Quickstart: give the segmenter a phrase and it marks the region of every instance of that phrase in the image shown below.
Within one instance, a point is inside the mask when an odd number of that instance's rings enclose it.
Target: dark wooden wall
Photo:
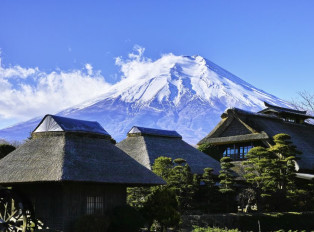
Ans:
[[[76,184],[72,183],[64,186],[63,191],[63,206],[64,224],[66,229],[69,229],[75,220],[83,215],[86,215],[87,209],[87,197],[103,196],[103,214],[105,214],[109,211],[118,206],[122,205],[126,203],[126,187],[122,185],[108,185],[86,184]]]
[[[105,214],[112,209],[126,203],[126,186],[122,185],[97,184],[79,183],[38,183],[36,184],[21,184],[13,186],[31,202],[35,211],[36,218],[43,222],[45,226],[51,229],[65,232],[70,231],[75,220],[86,214],[87,204],[87,196],[103,196],[103,213]]]

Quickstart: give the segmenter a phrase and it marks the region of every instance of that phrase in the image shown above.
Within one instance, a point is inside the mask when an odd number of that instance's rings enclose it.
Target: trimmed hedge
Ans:
[[[266,231],[287,230],[285,231],[292,230],[305,230],[309,231],[314,230],[314,213],[295,213],[289,212],[291,213],[281,213],[263,214],[243,216],[239,217],[239,226],[235,227],[238,228],[242,231],[258,231],[258,220],[260,224],[261,231]]]
[[[230,229],[232,230],[227,229],[215,228],[209,228],[211,227],[205,228],[197,227],[192,231],[195,232],[241,232],[237,229]]]
[[[198,232],[212,231],[213,228],[218,227],[220,228],[237,229],[240,231],[259,231],[259,225],[262,232],[263,231],[314,231],[314,212],[287,212],[283,213],[268,213],[242,214],[236,214],[232,213],[228,214],[218,214],[196,215],[191,215],[183,217],[183,222],[184,228],[191,228],[193,226],[198,226],[199,231],[195,230]]]

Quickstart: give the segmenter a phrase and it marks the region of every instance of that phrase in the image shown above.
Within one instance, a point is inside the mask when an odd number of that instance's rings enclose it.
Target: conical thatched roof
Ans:
[[[218,174],[220,167],[219,162],[201,152],[192,146],[183,141],[181,136],[175,131],[169,131],[161,130],[139,127],[134,127],[128,132],[128,137],[124,140],[117,144],[117,148],[118,147],[147,168],[151,169],[155,159],[161,156],[171,157],[172,159],[181,158],[185,159],[191,168],[192,172],[202,174],[205,168],[210,167],[214,169],[214,173]]]
[[[130,184],[128,185],[157,184],[162,184],[165,182],[149,170],[137,162],[115,146],[110,141],[110,135],[97,123],[83,121],[53,116],[46,116],[33,133],[31,139],[4,158],[0,160],[0,183],[46,182],[63,181]],[[56,124],[53,128],[61,127],[63,131],[50,131],[49,126],[40,133],[38,130],[46,119],[55,119]]]

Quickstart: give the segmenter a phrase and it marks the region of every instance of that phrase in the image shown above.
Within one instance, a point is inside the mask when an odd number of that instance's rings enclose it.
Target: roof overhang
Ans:
[[[207,143],[215,145],[221,145],[233,143],[240,143],[247,142],[264,140],[268,140],[269,138],[269,136],[264,132],[260,133],[250,134],[233,136],[214,138],[209,138],[207,139]]]

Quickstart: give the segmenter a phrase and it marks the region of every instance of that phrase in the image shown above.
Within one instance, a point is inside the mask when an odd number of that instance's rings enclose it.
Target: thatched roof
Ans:
[[[204,138],[197,144],[209,143],[218,145],[228,140],[232,143],[241,142],[239,139],[237,142],[237,137],[250,138],[248,137],[257,138],[260,136],[262,142],[266,145],[271,145],[273,136],[280,133],[285,133],[291,135],[292,141],[303,154],[299,157],[302,159],[298,161],[299,168],[302,169],[314,170],[314,125],[306,123],[299,123],[287,122],[278,117],[261,113],[254,113],[235,108],[232,108],[223,113],[221,122]],[[235,123],[240,123],[245,130],[241,130],[237,136],[224,136],[224,132]]]
[[[90,121],[80,120],[69,118],[53,115],[46,115],[35,129],[34,131],[35,133],[40,132],[64,131],[71,132],[76,132],[93,133],[107,135],[111,136],[109,134],[98,122],[94,121]]]
[[[0,160],[0,184],[9,183],[44,182],[64,182],[68,181],[75,182],[84,182],[107,183],[133,185],[146,185],[162,184],[165,182],[149,170],[137,162],[115,146],[110,141],[110,135],[92,130],[83,132],[82,130],[76,131],[67,131],[65,126],[63,131],[33,132],[31,139],[4,158]],[[85,121],[67,119],[67,125],[90,125]]]
[[[191,168],[192,172],[202,174],[204,169],[205,168],[210,167],[214,169],[214,173],[218,174],[220,167],[219,162],[201,152],[192,146],[183,141],[181,136],[176,132],[177,136],[170,137],[165,135],[166,133],[162,130],[158,130],[154,129],[156,133],[152,134],[152,133],[147,134],[142,131],[150,131],[153,129],[147,128],[141,128],[133,127],[129,133],[126,139],[117,144],[117,148],[118,147],[147,168],[151,169],[155,159],[161,156],[171,157],[172,159],[181,158],[185,159]],[[131,131],[137,131],[138,128],[143,133],[134,133]]]

